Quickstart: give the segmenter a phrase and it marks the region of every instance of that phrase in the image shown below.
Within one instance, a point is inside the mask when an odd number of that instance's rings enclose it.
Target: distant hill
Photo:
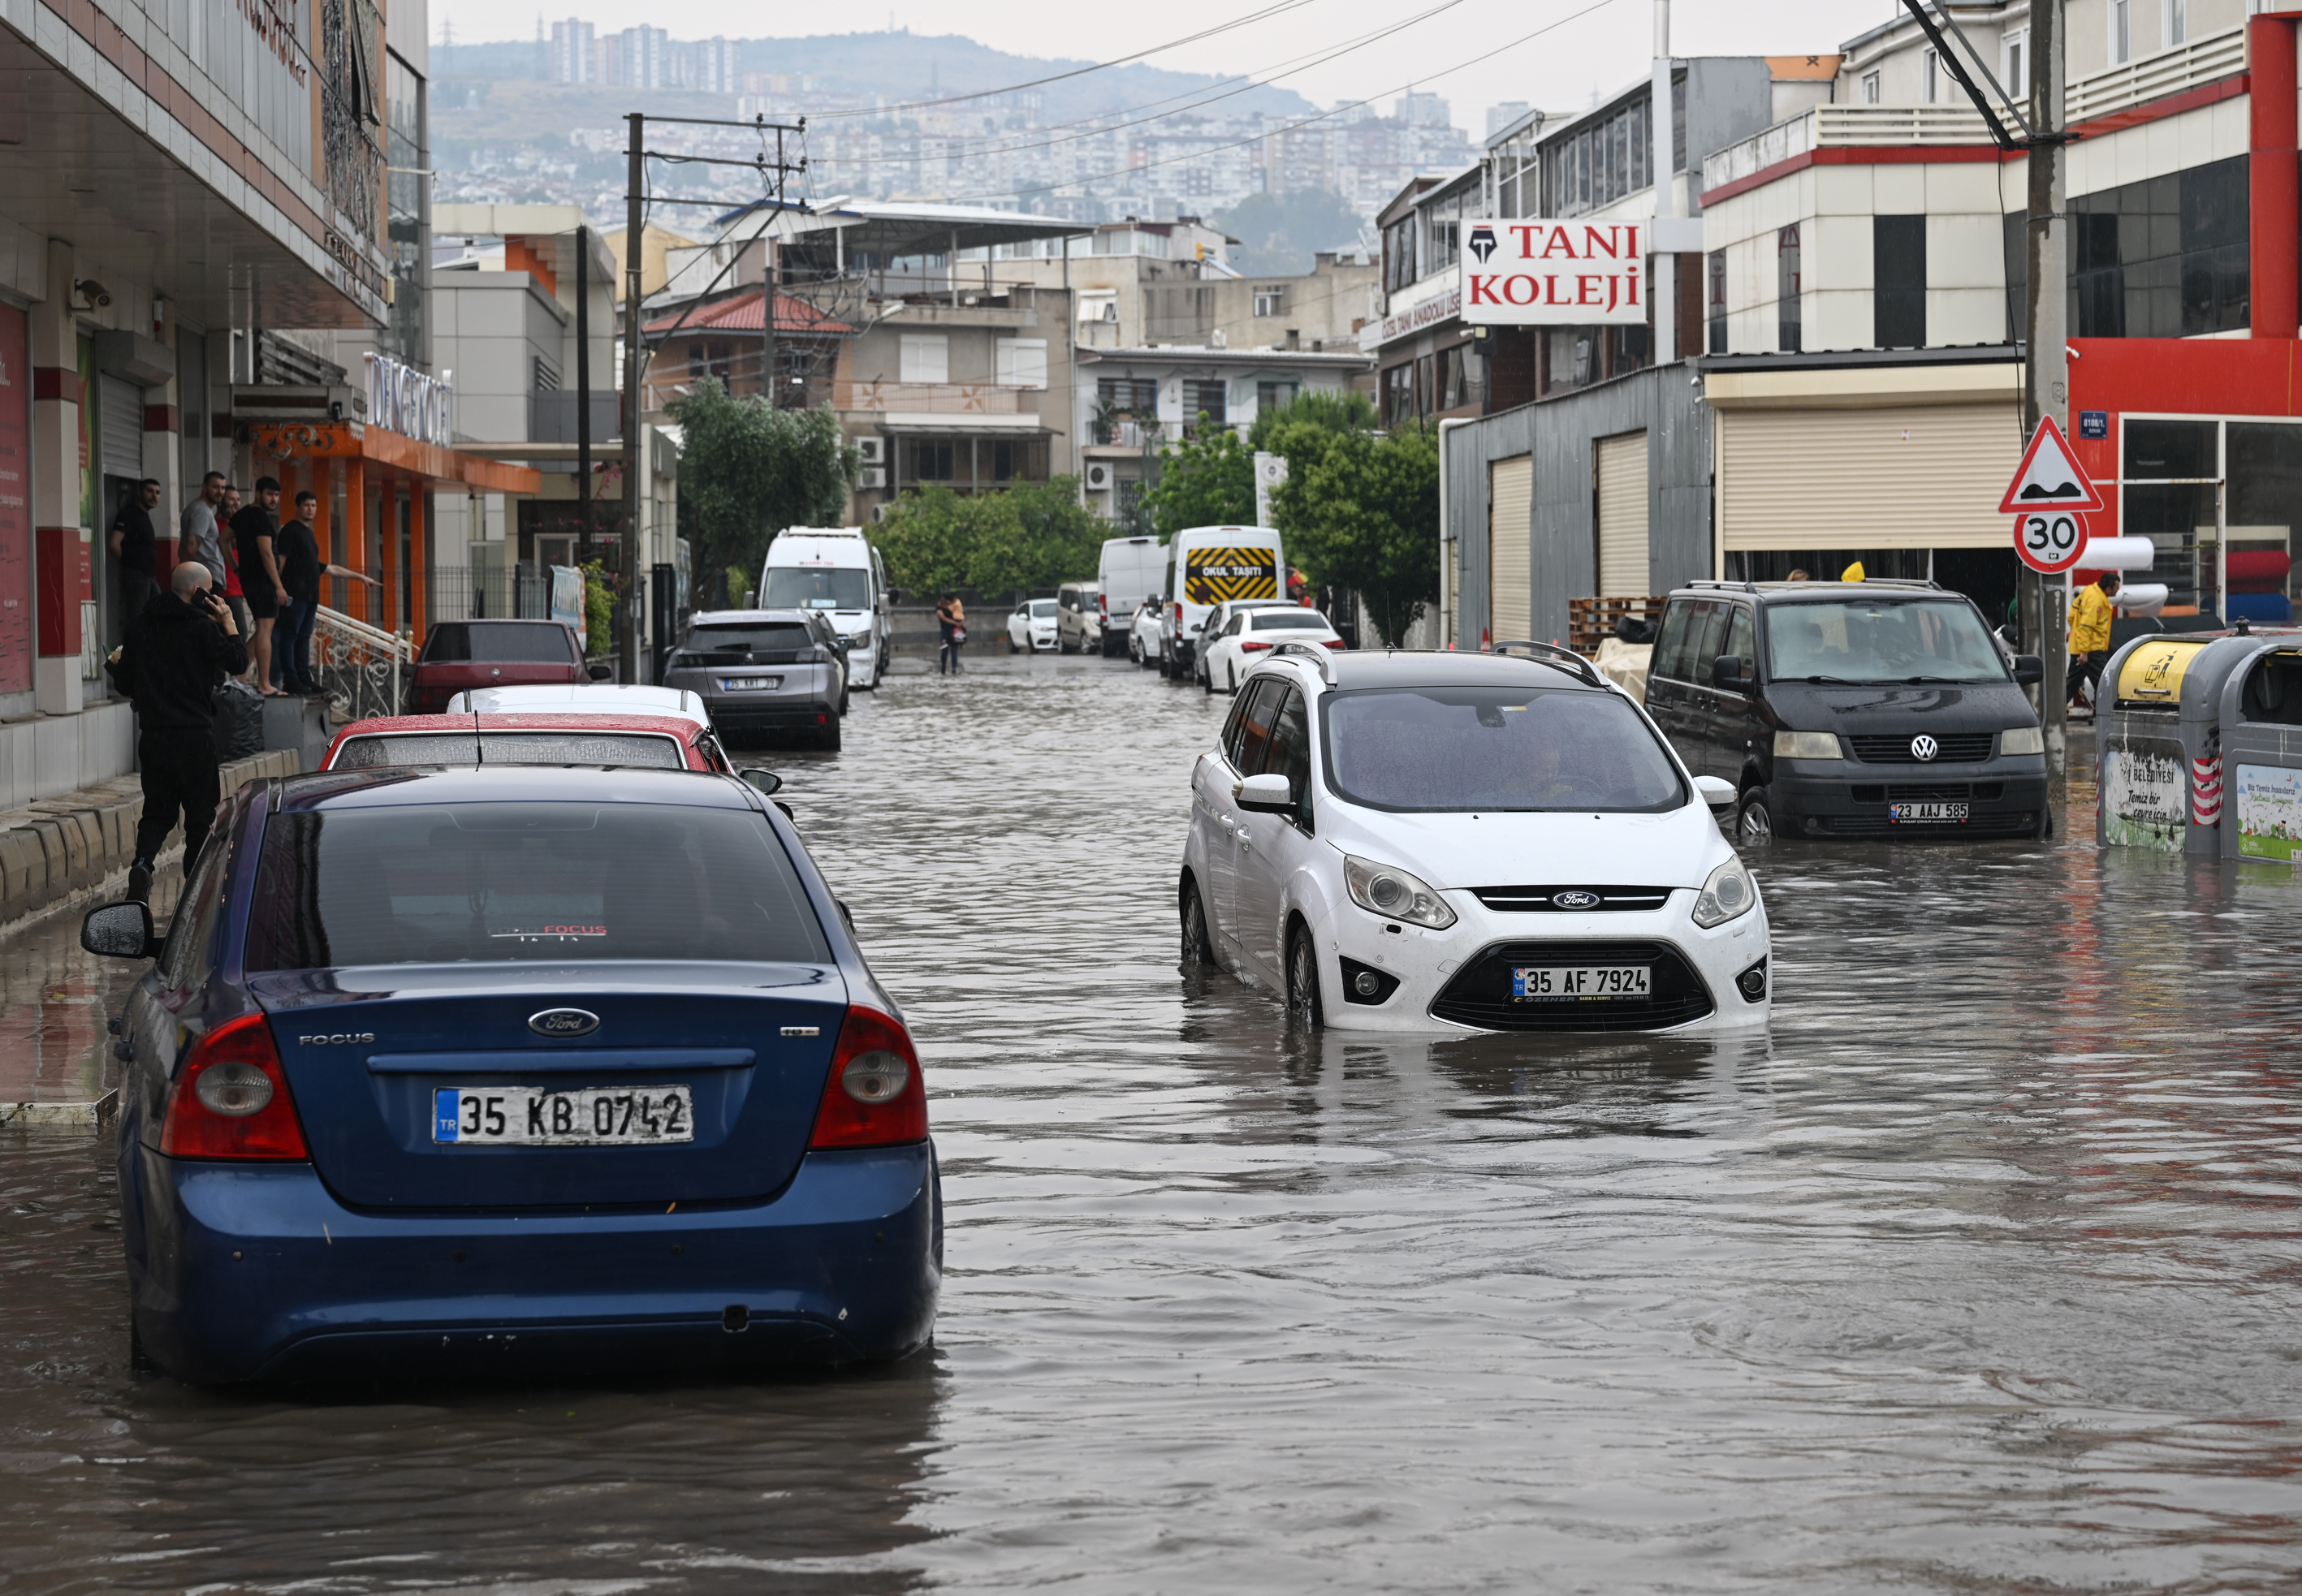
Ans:
[[[741,71],[808,77],[811,89],[795,97],[802,110],[872,105],[876,95],[895,103],[995,90],[1093,64],[1083,61],[1034,58],[996,50],[962,36],[878,32],[791,38],[735,40]],[[1134,63],[1046,85],[1038,91],[1042,121],[1063,121],[1148,105],[1222,82],[1214,75],[1171,71]],[[449,86],[451,80],[535,80],[543,74],[538,46],[533,40],[463,44],[433,48],[432,63],[442,90],[434,100],[451,114],[464,98]],[[1316,107],[1290,89],[1257,87],[1209,106],[1209,114],[1307,113]],[[651,100],[679,92],[585,87],[567,92],[617,97],[619,110],[646,110]],[[581,122],[572,118],[566,126],[585,125],[596,118],[587,103]],[[565,127],[535,131],[565,135]]]

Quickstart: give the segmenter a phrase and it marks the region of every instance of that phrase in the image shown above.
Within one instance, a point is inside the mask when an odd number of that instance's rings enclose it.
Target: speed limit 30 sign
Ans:
[[[2021,561],[2045,575],[2061,574],[2078,565],[2088,540],[2084,513],[2105,508],[2051,415],[2042,418],[2002,500],[2001,513],[2013,516],[2015,549]]]

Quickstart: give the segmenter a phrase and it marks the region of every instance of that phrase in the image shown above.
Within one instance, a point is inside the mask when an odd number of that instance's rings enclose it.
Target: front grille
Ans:
[[[1434,1018],[1492,1030],[1555,1032],[1654,1030],[1683,1024],[1711,1014],[1716,1004],[1702,982],[1675,948],[1657,941],[1508,942],[1485,949],[1458,973],[1429,1009]],[[1573,1003],[1529,1003],[1512,1000],[1512,969],[1525,965],[1651,965],[1651,995],[1644,1000],[1593,1000]]]
[[[1973,795],[1970,783],[1928,785],[1889,785],[1885,791],[1888,801],[1961,801],[1969,799]]]
[[[1916,731],[1903,734],[1849,735],[1846,739],[1858,760],[1872,763],[1910,764],[1984,761],[1991,757],[1995,733],[1933,733]],[[1934,761],[1920,760],[1911,752],[1912,740],[1920,735],[1933,736],[1939,747]]]
[[[1500,911],[1540,912],[1649,911],[1664,908],[1673,889],[1666,886],[1507,886],[1474,888],[1474,893],[1486,908]],[[1558,895],[1590,894],[1598,900],[1594,903],[1558,903]]]

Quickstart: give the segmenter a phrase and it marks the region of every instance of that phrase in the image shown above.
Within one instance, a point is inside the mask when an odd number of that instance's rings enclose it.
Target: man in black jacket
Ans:
[[[139,718],[143,807],[130,871],[130,896],[147,902],[156,854],[181,811],[185,831],[184,869],[189,877],[210,831],[221,793],[213,694],[224,677],[247,669],[248,654],[229,608],[214,592],[207,567],[190,560],[175,567],[170,592],[155,594],[129,628],[115,671],[115,681],[130,693]]]

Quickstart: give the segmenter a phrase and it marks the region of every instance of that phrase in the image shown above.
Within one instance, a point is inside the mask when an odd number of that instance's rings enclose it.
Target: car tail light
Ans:
[[[1240,647],[1241,651],[1261,651],[1269,650],[1273,645],[1267,642],[1253,641],[1241,641]]]
[[[1183,619],[1183,605],[1178,601],[1173,607],[1174,613],[1173,618],[1180,628]]]
[[[1345,650],[1348,646],[1342,639],[1339,637],[1324,640],[1325,645],[1332,650]]]
[[[1097,608],[1099,617],[1105,621],[1108,621],[1110,612],[1107,599],[1102,596],[1098,596]]]
[[[928,1129],[924,1087],[915,1049],[904,1027],[892,1016],[869,1006],[850,1005],[841,1029],[810,1142],[811,1149],[869,1147],[917,1142],[926,1138]]]
[[[309,1155],[268,1022],[262,1014],[248,1014],[218,1026],[195,1046],[175,1079],[163,1125],[162,1152],[172,1156],[199,1159],[306,1160]]]

